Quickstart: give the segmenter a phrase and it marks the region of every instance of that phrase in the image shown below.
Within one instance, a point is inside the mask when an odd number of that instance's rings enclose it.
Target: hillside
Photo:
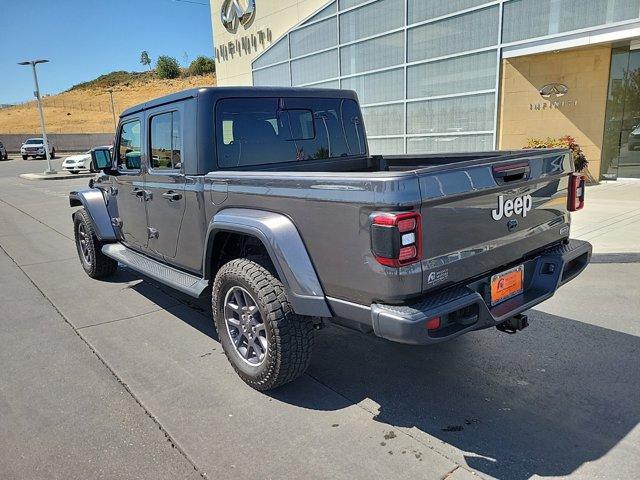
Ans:
[[[112,89],[113,93],[116,116],[122,111],[131,106],[157,97],[189,88],[215,85],[215,75],[209,75],[182,77],[174,79],[160,79],[152,72],[113,72],[90,81],[75,85],[65,92],[55,95],[43,97],[45,119],[48,133],[112,133],[114,128],[108,89]],[[35,100],[21,105],[0,109],[0,133],[34,133],[40,131],[39,119]]]

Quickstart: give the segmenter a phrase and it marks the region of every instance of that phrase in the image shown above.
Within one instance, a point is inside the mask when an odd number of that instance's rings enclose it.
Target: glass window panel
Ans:
[[[336,8],[336,3],[335,1],[324,8],[304,22],[303,25],[325,18],[332,15],[336,13],[337,9]]]
[[[122,124],[118,144],[117,168],[120,170],[139,170],[141,165],[141,126],[140,121],[136,120]]]
[[[291,62],[293,85],[298,85],[308,83],[316,82],[338,76],[338,55],[337,50],[332,50],[300,59]]]
[[[404,36],[403,32],[399,32],[369,40],[359,43],[340,48],[341,74],[345,75],[378,69],[403,63],[404,59]]]
[[[290,33],[290,42],[292,58],[304,55],[316,51],[325,49],[337,45],[337,25],[334,18],[330,18],[320,22],[303,28],[298,30],[295,30]]]
[[[637,18],[640,8],[640,0],[514,0],[504,4],[503,37],[503,42],[509,42],[538,37]]]
[[[479,131],[492,131],[494,127],[494,93],[486,94],[407,103],[407,111],[408,133],[414,134],[427,133],[445,133]]]
[[[404,91],[404,72],[402,68],[400,69],[386,71],[354,77],[346,78],[342,80],[342,89],[356,90],[361,104],[378,103],[403,99]]]
[[[451,94],[495,88],[497,60],[496,51],[485,52],[407,67],[408,81],[408,98],[418,98]]]
[[[434,153],[450,153],[476,151],[489,151],[494,149],[493,144],[493,135],[489,134],[484,134],[480,135],[443,136],[421,137],[411,137],[407,139],[407,154]]]
[[[453,13],[487,3],[490,0],[408,0],[408,12],[409,24],[415,23]]]
[[[217,103],[215,117],[217,131],[222,132],[216,139],[218,166],[228,168],[319,159],[363,154],[365,149],[364,136],[357,103],[351,100],[336,98],[286,98],[286,110],[282,110],[279,98],[268,98],[223,99]]]
[[[253,63],[253,68],[257,68],[288,60],[289,57],[288,40],[287,36],[285,36],[270,47],[258,58]]]
[[[343,10],[366,2],[370,0],[339,0],[339,6],[340,10]]]
[[[404,134],[404,108],[403,104],[395,104],[383,106],[367,107],[362,109],[362,113],[364,120],[365,128],[368,136],[376,136],[400,134]]]
[[[404,0],[382,0],[340,15],[340,36],[341,44],[387,31],[402,27],[404,23]]]
[[[413,28],[408,31],[409,61],[417,61],[490,46],[497,44],[498,38],[499,9],[497,6],[450,18]]]
[[[153,169],[172,169],[172,115],[171,112],[159,115],[157,115],[151,118],[151,140],[150,144],[151,154],[151,165]]]
[[[404,138],[386,138],[384,139],[368,139],[370,154],[375,155],[385,155],[404,154]]]
[[[255,71],[253,73],[253,84],[256,86],[291,86],[291,78],[289,68],[289,62]]]
[[[339,84],[339,80],[329,80],[331,81],[322,82],[311,85],[308,85],[309,88],[323,88],[334,89],[338,89],[340,88]]]

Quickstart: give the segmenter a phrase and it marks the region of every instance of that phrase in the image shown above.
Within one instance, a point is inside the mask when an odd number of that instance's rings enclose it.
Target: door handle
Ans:
[[[182,198],[182,194],[169,190],[171,191],[166,192],[162,194],[162,197],[166,199],[170,202],[178,201]]]
[[[134,188],[130,193],[130,194],[138,197],[142,197],[144,195],[145,191],[141,189]]]

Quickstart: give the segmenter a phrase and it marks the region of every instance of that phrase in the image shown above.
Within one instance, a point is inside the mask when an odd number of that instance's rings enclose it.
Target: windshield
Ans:
[[[27,144],[42,144],[43,142],[43,140],[41,139],[29,139],[24,143]]]

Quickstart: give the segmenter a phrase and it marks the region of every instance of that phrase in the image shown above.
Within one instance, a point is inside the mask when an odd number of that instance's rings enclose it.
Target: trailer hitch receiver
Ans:
[[[502,323],[496,326],[499,331],[510,334],[514,334],[526,328],[529,324],[527,315],[522,314],[518,314],[508,319]]]

